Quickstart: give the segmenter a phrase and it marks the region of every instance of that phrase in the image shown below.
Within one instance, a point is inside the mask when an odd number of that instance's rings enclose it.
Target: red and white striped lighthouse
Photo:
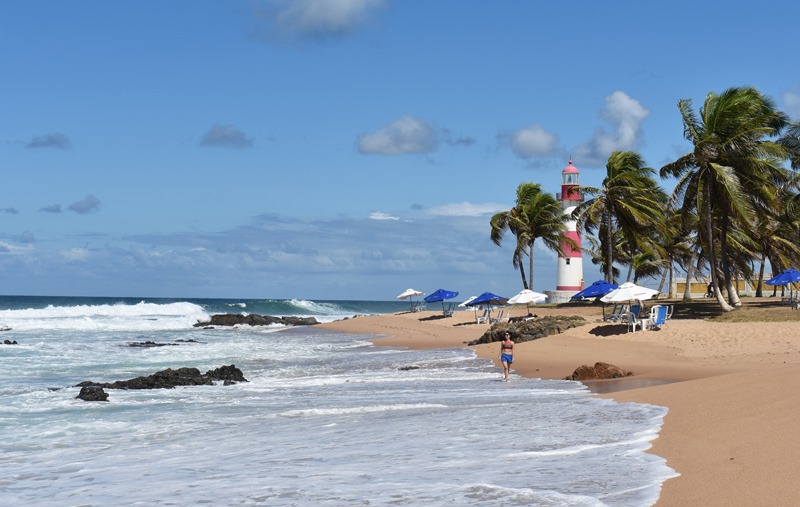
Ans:
[[[559,255],[558,260],[556,291],[579,291],[584,288],[583,278],[581,244],[581,237],[578,231],[574,220],[568,220],[567,225],[567,232],[563,235],[575,241],[577,248],[565,242],[561,242],[564,253]],[[562,182],[560,198],[564,209],[564,213],[570,215],[582,199],[577,190],[579,183],[579,172],[570,159],[568,166],[562,172]]]

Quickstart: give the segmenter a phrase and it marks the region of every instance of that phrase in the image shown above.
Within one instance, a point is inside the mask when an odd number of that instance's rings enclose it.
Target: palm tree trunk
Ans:
[[[606,236],[606,280],[611,283],[615,283],[613,275],[613,245],[612,222],[612,218],[609,210],[606,208],[604,218],[605,222]]]
[[[684,293],[683,297],[683,301],[686,302],[691,300],[691,281],[694,277],[694,274],[696,270],[695,264],[699,261],[699,251],[701,246],[699,236],[693,247],[691,259],[686,272],[686,280]]]
[[[534,243],[535,242],[531,241],[529,249],[529,284],[528,289],[533,290],[534,285],[533,281],[534,265],[533,267],[534,261]]]
[[[707,181],[703,191],[704,195],[703,207],[705,212],[703,218],[706,237],[706,247],[708,254],[707,256],[709,260],[711,281],[715,296],[721,309],[726,312],[732,311],[734,308],[726,302],[721,291],[717,271],[717,261],[714,247],[712,210],[711,195],[711,181]]]

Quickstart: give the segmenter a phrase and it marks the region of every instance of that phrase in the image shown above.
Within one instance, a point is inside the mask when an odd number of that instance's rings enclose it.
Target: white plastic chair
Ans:
[[[644,326],[645,322],[641,319],[635,313],[631,312],[627,312],[625,315],[625,319],[627,322],[628,327],[631,332],[635,333],[637,325],[640,330],[644,330]]]

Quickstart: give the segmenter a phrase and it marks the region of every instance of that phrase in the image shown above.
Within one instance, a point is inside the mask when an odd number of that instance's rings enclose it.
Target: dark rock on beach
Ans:
[[[14,345],[18,344],[16,340],[9,340],[7,339],[2,342],[6,345]]]
[[[241,371],[234,365],[230,365],[211,370],[202,375],[197,368],[189,368],[167,369],[148,376],[143,376],[128,380],[109,383],[101,383],[90,381],[79,382],[75,387],[97,387],[109,389],[150,389],[173,388],[178,386],[213,385],[215,381],[221,381],[226,385],[238,382],[247,382]]]
[[[547,336],[561,333],[568,329],[585,325],[589,322],[581,316],[548,316],[510,323],[496,323],[479,338],[468,343],[469,346],[485,343],[489,343],[503,340],[506,331],[510,332],[513,341],[517,343],[533,340]]]
[[[75,398],[81,399],[85,401],[108,401],[108,393],[106,393],[102,387],[92,386],[86,386],[81,388],[79,395]]]
[[[143,342],[129,342],[127,345],[130,347],[134,347],[149,348],[154,347],[173,346],[177,346],[177,343],[159,343],[151,341],[147,341]]]
[[[262,326],[274,324],[290,325],[291,326],[312,325],[320,323],[313,317],[297,317],[291,316],[277,317],[254,314],[249,314],[245,315],[239,314],[217,314],[211,316],[211,320],[204,322],[198,322],[193,326],[207,328],[210,326],[230,326],[239,325]]]
[[[614,365],[597,361],[594,366],[583,365],[577,368],[572,375],[565,377],[565,380],[600,380],[621,378],[625,377],[632,376],[633,372],[624,370]]]

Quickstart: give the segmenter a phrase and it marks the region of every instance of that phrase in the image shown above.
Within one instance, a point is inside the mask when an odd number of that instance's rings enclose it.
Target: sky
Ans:
[[[545,191],[559,193],[561,172],[572,159],[583,185],[600,186],[612,150],[637,150],[655,170],[690,150],[677,107],[679,99],[691,99],[698,108],[708,93],[746,85],[756,87],[796,121],[800,119],[800,83],[796,31],[800,4],[783,0],[760,5],[741,1],[603,2],[553,2],[453,0],[314,0],[124,1],[0,0],[0,59],[3,77],[0,92],[0,293],[14,295],[391,300],[409,287],[429,294],[439,288],[460,292],[464,298],[487,291],[510,298],[524,287],[512,263],[514,237],[508,233],[500,247],[490,241],[490,216],[514,206],[516,186],[524,182],[540,183]],[[533,288],[541,292],[556,288],[556,255],[536,243]],[[584,255],[585,284],[603,277]]]

